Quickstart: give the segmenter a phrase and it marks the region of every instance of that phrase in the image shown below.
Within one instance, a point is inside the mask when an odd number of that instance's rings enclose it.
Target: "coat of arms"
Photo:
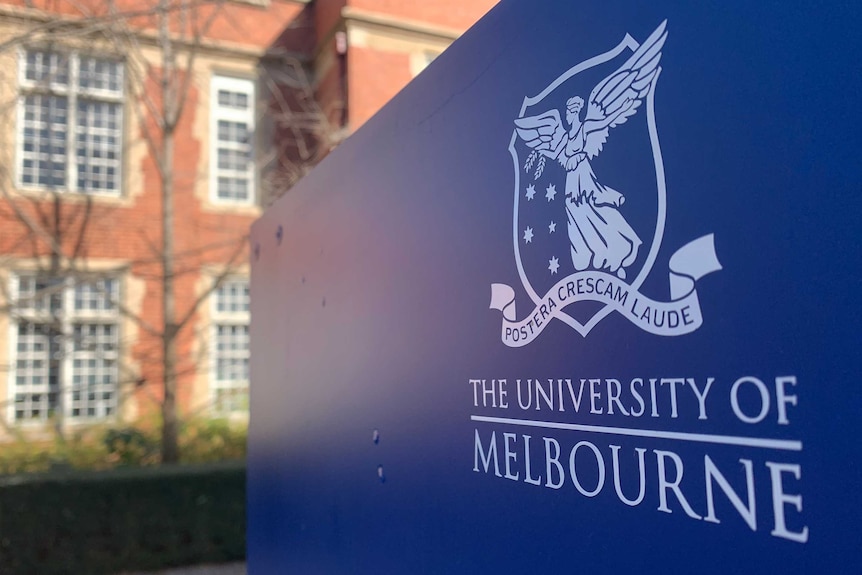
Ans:
[[[670,259],[670,302],[655,301],[638,292],[653,266],[663,238],[666,209],[666,190],[654,108],[655,91],[662,70],[661,59],[667,33],[665,21],[640,45],[629,34],[615,48],[570,68],[538,95],[526,98],[516,119],[509,148],[515,167],[513,228],[514,254],[522,285],[536,307],[524,319],[517,319],[514,290],[505,284],[493,284],[491,308],[503,311],[502,341],[510,346],[530,344],[553,318],[565,322],[585,337],[598,322],[615,310],[646,331],[660,335],[679,335],[696,330],[702,323],[694,282],[707,273],[721,269],[715,253],[712,234],[683,245]],[[612,165],[629,164],[624,172],[606,173],[599,164],[602,154],[617,153]]]

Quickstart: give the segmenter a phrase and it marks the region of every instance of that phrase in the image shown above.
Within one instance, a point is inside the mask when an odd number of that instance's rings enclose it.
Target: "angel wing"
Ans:
[[[519,118],[514,121],[517,133],[525,142],[528,146],[552,159],[556,158],[564,147],[564,141],[566,137],[566,131],[561,121],[559,113],[556,109],[552,109],[539,115]]]
[[[635,51],[631,57],[620,68],[597,85],[590,94],[584,126],[585,139],[584,150],[591,159],[600,153],[609,133],[609,129],[623,123],[637,111],[661,72],[660,61],[662,48],[667,37],[665,20]]]

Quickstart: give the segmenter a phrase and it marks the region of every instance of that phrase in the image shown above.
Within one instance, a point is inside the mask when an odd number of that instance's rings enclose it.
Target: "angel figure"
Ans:
[[[635,113],[655,84],[660,73],[661,50],[667,37],[664,21],[620,68],[597,85],[590,94],[585,120],[579,117],[585,101],[579,96],[568,98],[566,105],[567,131],[561,121],[559,111],[553,109],[540,115],[515,119],[516,132],[535,153],[560,162],[567,172],[565,188],[568,229],[572,260],[576,270],[581,271],[591,268],[615,273],[620,278],[626,278],[626,268],[636,260],[641,240],[620,212],[625,198],[620,192],[599,182],[590,163],[602,150],[610,129],[622,124]]]

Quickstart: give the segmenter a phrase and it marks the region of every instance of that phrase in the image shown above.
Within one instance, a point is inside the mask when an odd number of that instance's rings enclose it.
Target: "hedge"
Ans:
[[[17,436],[13,441],[0,444],[0,475],[50,472],[61,470],[104,470],[122,467],[158,466],[160,461],[161,435],[159,426],[145,421],[125,427],[88,427],[75,430],[62,439],[58,438],[36,441],[14,429]],[[245,459],[247,428],[243,422],[234,422],[223,419],[195,418],[181,422],[179,439],[180,463],[203,463]]]
[[[214,563],[241,560],[245,557],[245,467],[243,462],[194,466],[172,466],[92,472],[71,472],[60,475],[19,476],[0,479],[0,573],[45,575],[62,574],[112,575],[126,571],[143,571],[199,563]]]

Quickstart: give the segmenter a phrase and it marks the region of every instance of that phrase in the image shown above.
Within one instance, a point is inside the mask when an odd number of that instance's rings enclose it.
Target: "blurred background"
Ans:
[[[496,3],[492,0],[0,0],[0,573],[119,573],[207,563],[241,562],[245,555],[245,459],[249,386],[249,227],[258,215],[368,119]]]

